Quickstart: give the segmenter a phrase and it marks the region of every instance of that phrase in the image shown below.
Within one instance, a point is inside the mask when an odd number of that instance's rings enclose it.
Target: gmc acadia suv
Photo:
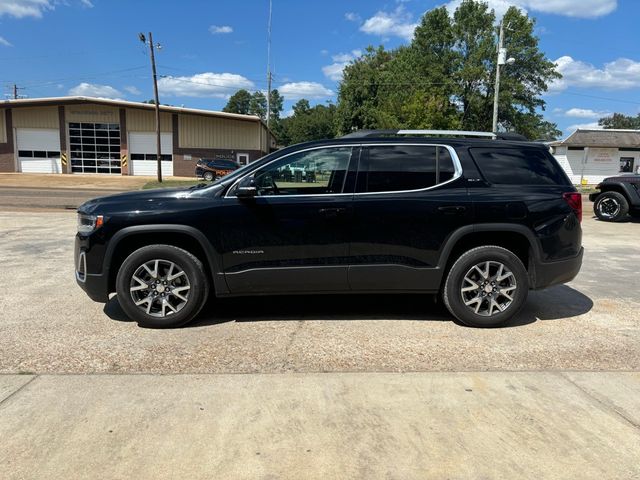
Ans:
[[[433,131],[361,131],[338,139],[306,143],[282,149],[237,170],[211,184],[194,187],[126,193],[88,201],[80,207],[75,249],[77,282],[94,301],[106,302],[113,291],[125,313],[144,327],[175,327],[191,321],[199,312],[210,294],[216,297],[279,294],[356,293],[401,293],[440,294],[450,312],[465,325],[484,327],[503,325],[521,309],[530,289],[538,289],[573,280],[581,267],[581,197],[548,150],[540,144],[509,140],[492,134],[473,134],[482,138],[461,138],[470,132],[448,132],[449,138],[436,138]],[[303,169],[312,181],[302,181],[289,173]]]

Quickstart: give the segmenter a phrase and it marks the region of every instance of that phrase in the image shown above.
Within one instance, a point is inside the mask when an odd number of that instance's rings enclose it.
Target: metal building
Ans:
[[[156,175],[157,166],[154,104],[85,97],[47,98],[9,100],[0,102],[0,172],[65,173],[93,173],[117,175]],[[259,117],[213,111],[165,106],[161,106],[161,150],[163,175],[193,176],[196,162],[202,158],[218,158],[231,159],[242,165],[257,159],[275,149],[276,139]]]
[[[607,177],[616,175],[620,173],[630,173],[639,171],[640,165],[640,130],[592,129],[579,129],[563,140],[549,143],[552,152],[574,184],[597,184]]]

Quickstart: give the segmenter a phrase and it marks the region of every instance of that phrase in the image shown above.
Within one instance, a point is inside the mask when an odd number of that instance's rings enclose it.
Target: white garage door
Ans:
[[[156,142],[156,133],[145,133],[131,132],[129,135],[129,148],[131,163],[131,175],[157,175]],[[168,176],[173,176],[172,150],[173,152],[172,133],[162,133],[161,138],[162,174]]]
[[[60,157],[60,138],[58,129],[25,129],[19,128],[16,132],[16,136],[18,151],[18,159],[21,172],[30,173],[62,173],[62,169]]]

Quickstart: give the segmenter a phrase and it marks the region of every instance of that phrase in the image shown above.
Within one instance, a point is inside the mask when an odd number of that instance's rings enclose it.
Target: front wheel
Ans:
[[[125,313],[142,326],[156,328],[176,327],[188,323],[199,313],[208,296],[208,283],[202,262],[192,254],[182,249],[168,245],[150,245],[137,250],[127,257],[119,269],[116,280],[116,290],[119,302]]]
[[[601,220],[614,222],[622,220],[625,217],[629,210],[629,205],[624,195],[617,192],[609,191],[611,192],[604,192],[597,197],[594,203],[594,214]]]
[[[496,246],[481,246],[468,251],[459,257],[449,271],[443,291],[443,300],[450,313],[466,325],[476,327],[495,327],[504,324],[520,311],[526,300],[529,288],[527,271],[518,257],[507,249]]]
[[[215,177],[215,176],[213,173],[213,172],[208,171],[204,173],[203,178],[207,181],[213,181]]]

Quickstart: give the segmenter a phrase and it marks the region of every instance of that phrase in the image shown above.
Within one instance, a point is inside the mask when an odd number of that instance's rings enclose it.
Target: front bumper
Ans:
[[[104,274],[91,274],[87,272],[86,250],[82,247],[81,242],[76,236],[74,253],[75,263],[75,273],[76,281],[79,285],[91,299],[97,302],[105,303],[109,300],[108,275]]]
[[[595,202],[596,199],[599,194],[600,196],[600,192],[596,192],[598,193],[593,193],[589,194],[589,197],[588,197],[591,202]]]
[[[537,290],[559,284],[567,283],[575,278],[579,272],[581,268],[583,258],[584,248],[581,247],[579,254],[576,256],[565,260],[550,262],[537,262],[535,265],[533,286],[532,288]]]

